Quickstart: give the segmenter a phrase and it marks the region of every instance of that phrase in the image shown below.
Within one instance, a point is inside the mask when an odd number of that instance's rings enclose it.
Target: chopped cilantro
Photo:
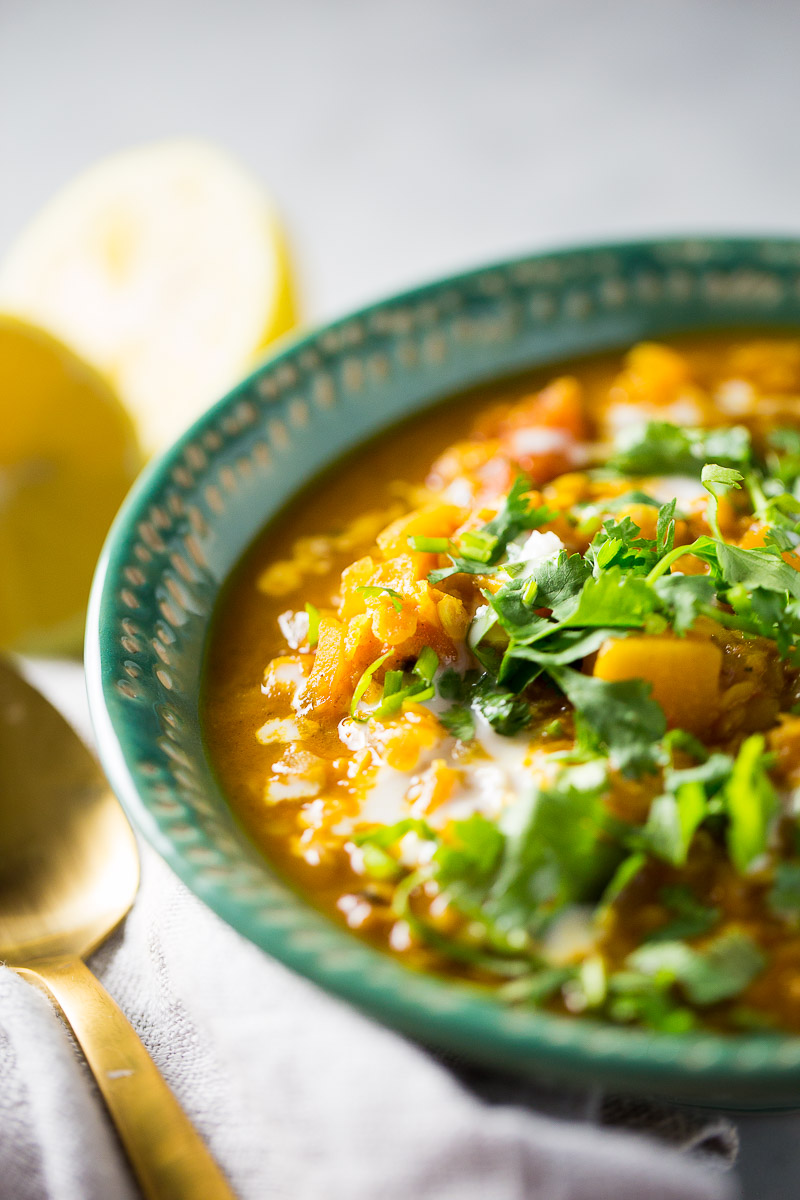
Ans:
[[[672,995],[670,980],[657,979],[642,972],[628,969],[611,974],[608,982],[609,998],[607,1013],[611,1020],[623,1024],[637,1022],[648,1028],[665,1033],[684,1033],[696,1026],[696,1019],[690,1009],[678,1003]]]
[[[747,549],[718,542],[716,556],[723,579],[729,585],[742,584],[749,589],[761,588],[769,591],[788,592],[796,598],[800,598],[800,573],[782,560],[778,547],[770,546]]]
[[[687,632],[692,626],[698,615],[706,611],[714,599],[716,590],[711,577],[696,575],[683,575],[679,573],[673,573],[656,579],[651,586],[669,614],[674,632],[680,636]]]
[[[612,841],[610,821],[603,802],[607,786],[606,769],[596,761],[563,770],[551,787],[537,790],[517,807],[514,829],[508,831],[499,870],[487,898],[488,911],[506,926],[533,927],[547,913],[566,903],[597,899],[622,856],[622,849]]]
[[[599,749],[607,751],[612,761],[624,774],[633,775],[655,770],[658,762],[658,742],[665,732],[666,724],[662,708],[650,696],[650,684],[640,680],[609,682],[563,667],[554,667],[549,671],[575,708],[581,720],[596,738]]]
[[[708,430],[685,429],[666,422],[651,422],[641,426],[626,428],[619,437],[614,455],[610,459],[606,467],[620,474],[636,476],[683,475],[698,476],[705,461],[714,460],[731,465],[747,465],[752,454],[749,430],[739,426]]]
[[[719,497],[727,488],[741,489],[741,482],[744,478],[742,473],[732,468],[727,468],[714,463],[707,463],[703,468],[701,474],[701,482],[709,493],[708,520],[717,538],[722,540],[718,517],[718,509]]]
[[[448,840],[441,842],[434,855],[437,881],[444,887],[454,884],[485,886],[493,877],[501,856],[505,839],[495,823],[478,812],[463,820],[453,822],[448,831]]]
[[[439,714],[438,719],[447,731],[453,736],[465,742],[474,738],[475,734],[474,718],[469,708],[459,704],[454,704],[448,710]]]
[[[458,537],[456,546],[451,541],[447,547],[441,546],[439,551],[450,554],[451,566],[433,571],[428,576],[429,582],[435,584],[457,573],[476,574],[491,573],[496,567],[511,542],[523,532],[535,529],[550,520],[555,514],[546,506],[537,506],[527,497],[532,486],[526,476],[519,476],[513,484],[496,516],[480,529],[465,532]]]
[[[523,696],[519,696],[495,683],[486,674],[474,687],[472,693],[472,704],[489,723],[496,732],[504,736],[513,736],[521,731],[530,723],[531,717],[530,705]]]
[[[603,893],[602,900],[603,910],[613,904],[632,880],[637,876],[644,866],[648,858],[643,852],[635,852],[627,857],[620,863]]]
[[[658,596],[642,576],[623,572],[618,566],[611,566],[598,576],[587,579],[578,597],[576,606],[563,620],[563,624],[568,627],[642,628],[647,616],[658,607]]]
[[[800,860],[780,862],[775,868],[773,883],[769,893],[768,902],[773,913],[796,924],[800,921]]]
[[[442,698],[462,702],[468,698],[472,684],[477,680],[479,672],[474,671],[462,676],[452,668],[447,668],[441,674],[437,682],[439,693]]]
[[[456,701],[455,706],[438,717],[454,736],[474,736],[474,719],[470,709],[474,708],[488,721],[495,731],[505,736],[514,736],[531,722],[531,710],[527,700],[494,682],[490,676],[476,671],[468,671],[463,677],[451,669],[446,669],[436,681],[441,698]]]
[[[699,1006],[714,1004],[740,994],[762,970],[765,964],[765,957],[749,936],[737,930],[729,930],[699,950],[677,940],[645,944],[631,954],[627,962],[633,969],[654,977],[679,983],[691,1002]]]
[[[709,756],[698,766],[679,769],[669,767],[663,772],[664,792],[653,800],[641,838],[643,844],[650,853],[676,866],[684,865],[695,830],[705,819],[709,811],[709,801],[730,778],[734,761],[727,755],[719,753]]]
[[[646,939],[649,943],[687,939],[701,936],[709,932],[720,919],[720,909],[706,905],[699,901],[687,885],[673,884],[662,888],[660,894],[661,901],[673,915],[667,923],[650,933]]]
[[[709,491],[708,518],[715,535],[675,547],[676,500],[660,505],[645,489],[577,506],[572,522],[591,544],[584,555],[562,550],[538,561],[519,552],[523,534],[548,522],[555,514],[534,501],[527,478],[517,478],[492,521],[453,537],[409,537],[415,551],[447,555],[451,564],[428,575],[432,584],[458,573],[489,577],[466,641],[482,670],[442,670],[434,649],[425,646],[413,667],[385,672],[381,702],[371,715],[389,717],[409,698],[423,703],[437,694],[450,704],[438,719],[453,737],[470,742],[483,720],[506,738],[547,721],[539,690],[556,685],[574,708],[576,747],[552,756],[559,769],[549,784],[533,787],[496,822],[480,814],[433,829],[417,818],[356,833],[367,875],[395,883],[394,908],[431,947],[459,963],[509,979],[501,993],[510,1001],[544,1003],[561,989],[568,1008],[600,1011],[612,1020],[675,1033],[692,1028],[698,1019],[688,1004],[701,1008],[739,997],[764,966],[763,952],[745,932],[730,928],[711,937],[727,916],[680,880],[698,830],[722,844],[740,874],[764,866],[779,808],[763,734],[748,736],[735,756],[709,749],[683,729],[667,731],[664,714],[642,678],[611,682],[586,674],[585,660],[610,636],[670,631],[682,637],[701,617],[750,636],[768,637],[791,665],[800,665],[800,574],[781,555],[800,551],[800,434],[785,430],[761,459],[755,456],[746,429],[692,430],[655,422],[623,435],[608,468],[635,476],[692,475]],[[555,917],[569,905],[595,905],[594,920],[601,925],[626,887],[641,875],[642,893],[656,893],[666,912],[619,971],[609,971],[598,952],[567,968],[547,964],[542,938]],[[645,823],[627,824],[608,810],[614,770],[633,778],[649,773],[657,790]],[[741,510],[749,503],[765,544],[747,549],[723,541],[718,524],[718,500],[726,489],[742,490]],[[777,917],[800,926],[800,857],[776,865],[766,903]],[[426,914],[424,898],[438,892],[463,920],[451,933]],[[410,832],[430,843],[430,856],[412,872],[404,865],[397,845]],[[394,652],[389,650],[364,671],[354,690],[351,712],[354,718],[376,672]],[[648,537],[623,509],[636,503],[658,510],[654,537]],[[361,595],[387,597],[399,613],[404,599],[390,587],[364,586]],[[681,574],[681,560],[691,555],[705,563],[707,575]],[[319,612],[308,604],[310,645],[318,636]],[[558,719],[544,726],[544,737],[563,735]],[[740,1003],[730,1021],[750,1019]]]

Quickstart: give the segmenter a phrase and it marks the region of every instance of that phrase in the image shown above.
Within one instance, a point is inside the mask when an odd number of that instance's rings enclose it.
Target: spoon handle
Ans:
[[[175,1099],[126,1017],[85,964],[79,958],[56,958],[32,962],[18,973],[43,987],[56,1002],[81,1047],[102,1094],[146,1200],[235,1200],[234,1195],[202,1140]]]

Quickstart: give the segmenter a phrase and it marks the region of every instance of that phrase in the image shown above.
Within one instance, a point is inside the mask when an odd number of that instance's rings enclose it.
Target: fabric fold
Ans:
[[[542,1087],[439,1058],[382,1027],[297,977],[244,940],[191,895],[153,852],[143,846],[143,885],[133,911],[90,964],[127,1015],[242,1200],[376,1200],[485,1200],[616,1200],[647,1195],[648,1200],[732,1200],[735,1183],[703,1162],[715,1148],[717,1163],[731,1160],[736,1131],[725,1121],[595,1095]],[[6,968],[0,970],[0,1200],[132,1200],[137,1194],[90,1075],[47,998]]]

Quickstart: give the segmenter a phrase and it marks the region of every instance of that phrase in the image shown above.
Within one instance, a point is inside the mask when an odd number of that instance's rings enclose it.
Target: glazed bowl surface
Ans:
[[[99,563],[89,612],[86,658],[90,703],[102,765],[133,822],[190,888],[236,929],[279,960],[385,1023],[430,1045],[497,1067],[580,1084],[596,1084],[715,1105],[762,1108],[800,1105],[800,1038],[762,1033],[729,1037],[704,1032],[669,1036],[506,1006],[474,986],[416,974],[335,924],[292,890],[256,848],[229,808],[204,748],[198,711],[205,650],[215,604],[226,579],[256,534],[314,476],[362,442],[452,393],[533,367],[674,334],[719,329],[800,328],[800,240],[705,238],[595,246],[536,255],[478,269],[384,301],[306,336],[270,359],[206,414],[140,478],[116,519]]]

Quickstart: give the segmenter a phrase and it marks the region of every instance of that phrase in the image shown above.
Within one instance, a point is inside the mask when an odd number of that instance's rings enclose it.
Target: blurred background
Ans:
[[[315,323],[422,280],[498,257],[565,243],[687,231],[800,233],[800,159],[795,117],[800,107],[800,6],[790,0],[421,0],[138,0],[130,5],[97,0],[0,0],[0,258],[47,199],[76,174],[118,149],[165,138],[200,136],[231,152],[270,193],[287,233],[302,323]],[[741,1171],[750,1197],[795,1196],[797,1118],[779,1117],[745,1121]],[[45,666],[37,680],[85,728],[80,669]]]
[[[138,0],[134,5],[92,0],[0,0],[0,252],[51,193],[78,171],[118,148],[168,136],[197,134],[219,142],[239,157],[269,188],[287,224],[301,280],[305,315],[319,320],[420,279],[496,256],[568,241],[678,230],[797,231],[800,170],[794,126],[800,100],[800,7],[791,0],[498,0],[291,0]]]

